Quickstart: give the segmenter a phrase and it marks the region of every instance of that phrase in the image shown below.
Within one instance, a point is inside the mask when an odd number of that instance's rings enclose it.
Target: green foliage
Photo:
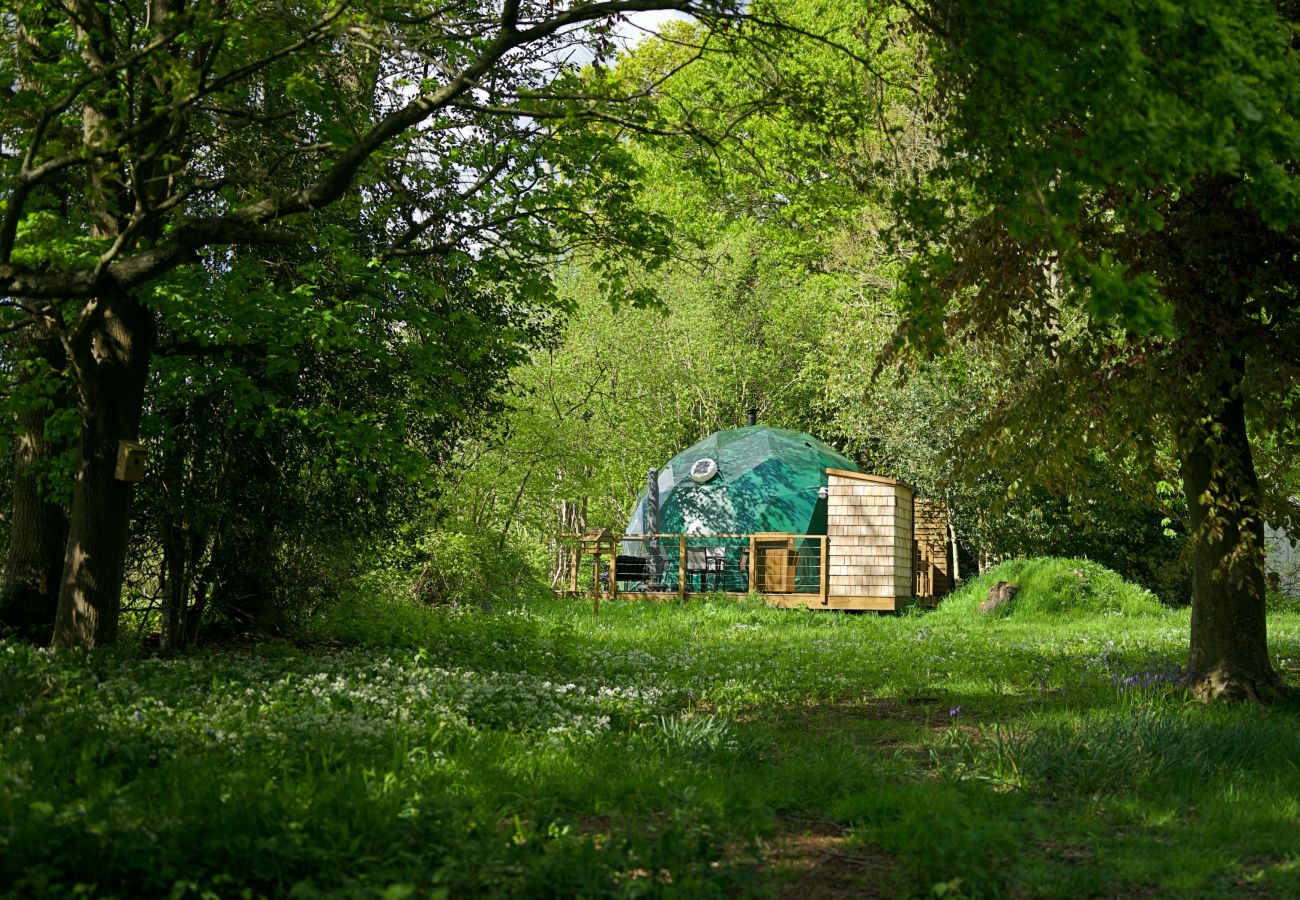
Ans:
[[[512,288],[503,274],[492,286],[471,283],[481,272],[443,279],[435,268],[419,262],[378,266],[369,264],[376,249],[364,229],[347,222],[322,232],[315,252],[234,253],[221,279],[170,277],[155,291],[164,354],[155,365],[151,407],[141,430],[158,448],[153,478],[141,485],[137,520],[147,530],[137,534],[132,589],[147,596],[154,590],[158,557],[184,559],[187,583],[208,593],[217,619],[243,629],[288,630],[302,614],[333,600],[364,567],[374,544],[426,502],[431,473],[455,445],[497,412],[507,369],[541,339],[548,316],[545,298],[505,300]]]
[[[808,430],[858,459],[868,470],[899,477],[947,504],[962,544],[984,556],[1057,555],[1094,558],[1176,602],[1185,602],[1191,590],[1179,559],[1185,544],[1181,494],[1152,494],[1153,481],[1177,482],[1168,459],[1140,465],[1066,410],[1055,417],[1037,395],[1016,405],[1026,385],[1038,384],[1045,366],[1024,337],[979,343],[938,361],[884,369],[904,310],[893,295],[902,266],[881,235],[893,215],[884,197],[907,183],[907,173],[939,162],[938,138],[919,112],[928,80],[917,36],[906,33],[896,12],[793,2],[761,11],[807,33],[708,32],[682,25],[665,41],[647,41],[596,78],[610,90],[650,90],[657,116],[711,137],[709,153],[685,138],[641,138],[634,148],[646,176],[638,204],[674,222],[686,254],[637,281],[657,288],[659,309],[610,311],[595,289],[598,278],[578,255],[564,289],[574,308],[561,341],[515,371],[518,394],[501,434],[464,454],[465,469],[448,479],[446,507],[460,529],[489,528],[521,544],[573,526],[557,519],[557,500],[572,501],[592,524],[620,526],[644,481],[645,471],[713,430],[743,424],[746,408],[758,407],[763,423]],[[1004,405],[1032,411],[1037,434],[1026,441],[996,414]],[[1066,394],[1054,383],[1042,387],[1051,404]]]
[[[921,359],[958,345],[1020,347],[1029,364],[985,412],[985,421],[967,443],[1025,483],[1073,493],[1082,464],[1104,456],[1154,507],[1176,471],[1190,500],[1186,528],[1200,570],[1250,587],[1236,593],[1213,590],[1209,577],[1197,578],[1194,599],[1209,620],[1233,621],[1234,647],[1211,664],[1241,671],[1229,680],[1246,683],[1267,656],[1259,524],[1292,522],[1297,512],[1279,435],[1294,432],[1287,411],[1299,376],[1294,271],[1279,263],[1295,259],[1294,224],[1300,220],[1300,182],[1292,162],[1300,148],[1300,57],[1293,39],[1296,13],[1292,5],[1268,2],[998,2],[931,4],[911,9],[936,89],[929,99],[943,139],[938,157],[894,193],[900,220],[891,231],[894,252],[906,261],[897,296],[904,312],[897,339]],[[1194,653],[1206,652],[1212,630],[1196,630]]]
[[[1031,558],[1011,560],[995,566],[977,577],[964,581],[958,590],[943,600],[933,617],[952,622],[962,621],[974,623],[982,617],[977,608],[987,598],[992,587],[1003,580],[1021,589],[1011,603],[989,617],[993,619],[1008,618],[1057,621],[1063,618],[1122,617],[1164,616],[1165,608],[1153,594],[1097,563],[1081,559]]]
[[[600,46],[620,5],[469,4],[433,17],[405,8],[308,2],[289,9],[254,4],[67,8],[0,1],[0,144],[0,290],[17,301],[3,307],[4,330],[47,325],[73,356],[83,440],[92,432],[101,447],[143,436],[156,447],[162,477],[142,505],[154,533],[137,542],[135,564],[144,571],[140,592],[174,606],[205,595],[236,620],[282,619],[328,590],[327,577],[297,590],[281,577],[294,559],[332,555],[350,529],[360,546],[406,503],[460,439],[477,434],[496,410],[506,371],[538,344],[563,308],[554,283],[558,262],[580,251],[599,291],[643,302],[653,291],[632,279],[653,268],[669,246],[668,220],[635,202],[642,174],[628,140],[587,123],[607,113],[599,97],[574,101],[585,89],[573,60]],[[97,531],[114,549],[84,553],[69,565],[106,570],[69,583],[88,584],[103,636],[62,636],[64,643],[113,638],[128,494],[108,489],[91,501],[121,524]],[[128,349],[136,375],[124,387],[93,348],[107,341]],[[712,1],[695,10],[705,21],[733,10]]]
[[[956,5],[937,19],[921,19],[929,34],[929,64],[935,69],[946,139],[936,176],[947,181],[940,194],[963,202],[949,207],[941,220],[915,218],[940,268],[954,261],[952,247],[933,242],[937,234],[964,231],[973,216],[988,217],[1002,234],[1018,247],[1037,246],[1057,252],[1063,270],[1084,295],[1084,308],[1096,322],[1117,321],[1131,331],[1169,333],[1173,323],[1156,275],[1118,259],[1105,236],[1144,234],[1163,230],[1173,208],[1208,177],[1229,176],[1240,204],[1257,207],[1265,221],[1282,228],[1300,212],[1294,178],[1278,161],[1292,157],[1300,141],[1294,103],[1299,79],[1284,12],[1270,2],[1169,4],[1009,3]],[[959,267],[971,274],[999,255],[996,246],[968,244]],[[947,279],[909,281],[913,288],[941,290]],[[1098,228],[1087,223],[1099,208],[1112,217]],[[987,301],[1007,284],[959,301]],[[1050,313],[1046,306],[1030,303],[1036,323]],[[931,264],[928,253],[915,260],[915,272]]]
[[[466,442],[455,464],[442,473],[440,502],[457,529],[508,533],[510,542],[538,541],[563,528],[556,518],[558,500],[587,500],[587,521],[622,526],[649,467],[662,465],[674,452],[720,428],[743,424],[747,408],[760,407],[766,424],[811,425],[809,406],[817,385],[800,377],[832,319],[831,279],[811,281],[792,271],[783,247],[768,230],[741,225],[716,236],[706,259],[641,276],[639,283],[654,286],[661,303],[656,308],[612,310],[585,267],[571,272],[563,287],[573,307],[562,338],[513,373],[515,391],[503,426],[480,441]]]
[[[537,573],[537,560],[530,560],[515,548],[503,545],[496,535],[433,531],[420,536],[413,549],[412,562],[419,569],[409,588],[418,601],[429,604],[463,604],[508,599],[513,601],[537,599],[549,594],[549,588]]]
[[[998,349],[979,342],[934,360],[880,373],[873,383],[872,372],[889,353],[889,320],[881,313],[860,312],[856,326],[827,334],[817,374],[826,384],[820,410],[829,432],[842,435],[848,451],[856,454],[867,470],[886,472],[916,487],[921,496],[944,501],[961,544],[981,557],[1050,556],[1089,557],[1156,592],[1168,603],[1185,603],[1191,596],[1190,578],[1183,557],[1186,546],[1186,508],[1169,460],[1160,455],[1155,469],[1086,444],[1079,453],[1054,453],[1058,441],[1071,442],[1080,430],[1066,411],[1054,418],[1038,403],[1034,434],[1026,437],[1007,428],[998,410],[1043,369],[1022,344]],[[1155,492],[1144,480],[1165,472]]]
[[[1300,611],[1300,600],[1292,594],[1276,590],[1270,586],[1266,595],[1266,607],[1271,612],[1295,612]]]
[[[0,877],[7,897],[70,893],[80,883],[96,894],[415,895],[762,896],[774,889],[872,891],[888,894],[966,896],[1170,893],[1226,896],[1294,892],[1295,736],[1287,712],[1189,707],[1177,686],[1157,678],[1177,656],[1187,625],[1186,612],[1015,617],[988,628],[945,614],[885,617],[774,610],[754,603],[604,604],[598,617],[584,601],[429,607],[396,596],[360,598],[316,622],[312,645],[275,644],[168,659],[118,653],[56,654],[0,643],[0,821],[6,822]],[[1289,680],[1300,657],[1300,619],[1280,614],[1271,623]],[[817,868],[819,881],[800,882],[828,851],[853,865]],[[808,822],[820,837],[802,844]]]

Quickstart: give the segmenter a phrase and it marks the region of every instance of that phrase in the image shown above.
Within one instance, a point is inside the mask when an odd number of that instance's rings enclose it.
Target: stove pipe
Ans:
[[[660,506],[660,498],[658,480],[658,470],[652,467],[647,472],[647,490],[643,520],[643,526],[646,533],[657,534],[660,528],[659,518]],[[647,554],[652,581],[657,581],[663,566],[659,538],[647,538]]]

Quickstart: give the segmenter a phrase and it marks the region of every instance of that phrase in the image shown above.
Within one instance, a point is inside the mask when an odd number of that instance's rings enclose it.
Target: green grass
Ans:
[[[1185,651],[1188,613],[1152,606],[1138,590],[1088,564],[1012,564],[990,575],[1023,583],[1022,597],[1007,616],[979,617],[970,611],[989,585],[977,582],[933,613],[895,617],[776,610],[727,600],[605,604],[596,617],[587,602],[554,600],[492,609],[425,610],[382,600],[358,603],[317,624],[310,642],[157,660],[129,651],[72,656],[0,643],[0,891],[10,895],[390,897],[463,896],[773,896],[778,894],[928,896],[1292,896],[1300,893],[1300,726],[1294,709],[1208,709],[1188,702],[1172,677]],[[1272,647],[1293,686],[1300,653],[1300,615],[1275,613],[1270,621]]]
[[[1154,594],[1096,563],[1077,559],[1033,558],[1005,562],[964,583],[958,591],[944,601],[935,617],[935,621],[954,622],[960,620],[969,622],[979,618],[978,606],[988,597],[990,589],[999,582],[1008,582],[1020,588],[1012,603],[996,612],[994,617],[1059,621],[1097,617],[1121,617],[1164,616],[1167,610]]]

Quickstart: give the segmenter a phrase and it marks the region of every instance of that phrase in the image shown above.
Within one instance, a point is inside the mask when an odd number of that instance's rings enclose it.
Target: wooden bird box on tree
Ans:
[[[128,482],[138,482],[143,480],[145,476],[145,467],[148,455],[148,451],[139,443],[127,440],[120,440],[119,444],[114,477],[118,480]]]

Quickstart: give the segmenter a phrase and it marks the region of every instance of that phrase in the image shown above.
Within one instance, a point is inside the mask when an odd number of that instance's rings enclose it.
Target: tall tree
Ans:
[[[10,627],[29,637],[46,641],[53,625],[58,602],[68,524],[65,508],[66,491],[61,490],[66,473],[59,470],[67,448],[67,437],[59,428],[68,424],[67,382],[63,372],[67,357],[57,337],[38,325],[18,332],[8,350],[13,368],[13,390],[6,403],[13,411],[13,457],[10,537],[0,589],[0,626]]]
[[[14,627],[35,638],[46,639],[57,608],[68,523],[63,492],[54,489],[56,463],[64,448],[57,432],[61,411],[67,410],[66,352],[54,330],[44,321],[21,320],[6,328],[6,349],[13,388],[9,398],[13,414],[14,447],[10,538],[0,590],[0,625]],[[15,21],[7,28],[0,57],[6,61],[13,89],[30,90],[38,83],[41,71],[55,56],[43,38],[43,27],[33,31],[29,21]],[[69,202],[55,193],[45,192],[33,204],[66,214]],[[51,20],[35,15],[34,20],[44,26]]]
[[[1007,395],[986,433],[996,452],[1020,454],[1026,476],[1050,477],[1093,448],[1121,456],[1150,456],[1150,447],[1164,445],[1178,461],[1189,514],[1195,584],[1188,673],[1201,697],[1269,699],[1280,693],[1266,644],[1262,524],[1293,521],[1291,507],[1257,478],[1250,430],[1286,427],[1275,414],[1293,393],[1300,354],[1296,227],[1300,224],[1300,56],[1296,51],[1291,7],[1258,0],[1189,3],[996,0],[990,3],[903,4],[926,37],[944,143],[940,160],[897,198],[906,222],[896,235],[918,251],[910,260],[903,292],[909,308],[901,337],[926,353],[958,340],[1029,341],[1050,364]]]
[[[155,345],[158,280],[171,271],[201,262],[216,273],[228,264],[221,246],[314,241],[320,210],[349,196],[362,175],[373,185],[363,197],[376,228],[388,237],[376,260],[407,254],[436,255],[449,266],[472,266],[486,247],[520,273],[557,250],[557,231],[589,235],[610,252],[607,285],[620,285],[619,247],[645,250],[656,231],[627,208],[628,173],[618,173],[618,148],[571,140],[578,119],[620,117],[572,78],[571,53],[605,53],[613,18],[630,11],[672,8],[712,18],[734,5],[720,0],[621,0],[565,4],[547,0],[462,3],[439,9],[365,2],[282,4],[104,0],[0,4],[0,23],[33,34],[47,60],[33,79],[16,79],[13,54],[0,58],[0,147],[0,295],[12,298],[11,309],[55,329],[68,354],[82,426],[55,640],[63,646],[91,646],[114,641],[129,519],[130,485],[113,477],[119,441],[136,439]],[[76,198],[68,215],[57,215],[45,199],[52,195]],[[582,173],[605,172],[598,190],[584,192]],[[546,272],[534,270],[529,289],[545,291]],[[220,311],[198,304],[199,319]]]

